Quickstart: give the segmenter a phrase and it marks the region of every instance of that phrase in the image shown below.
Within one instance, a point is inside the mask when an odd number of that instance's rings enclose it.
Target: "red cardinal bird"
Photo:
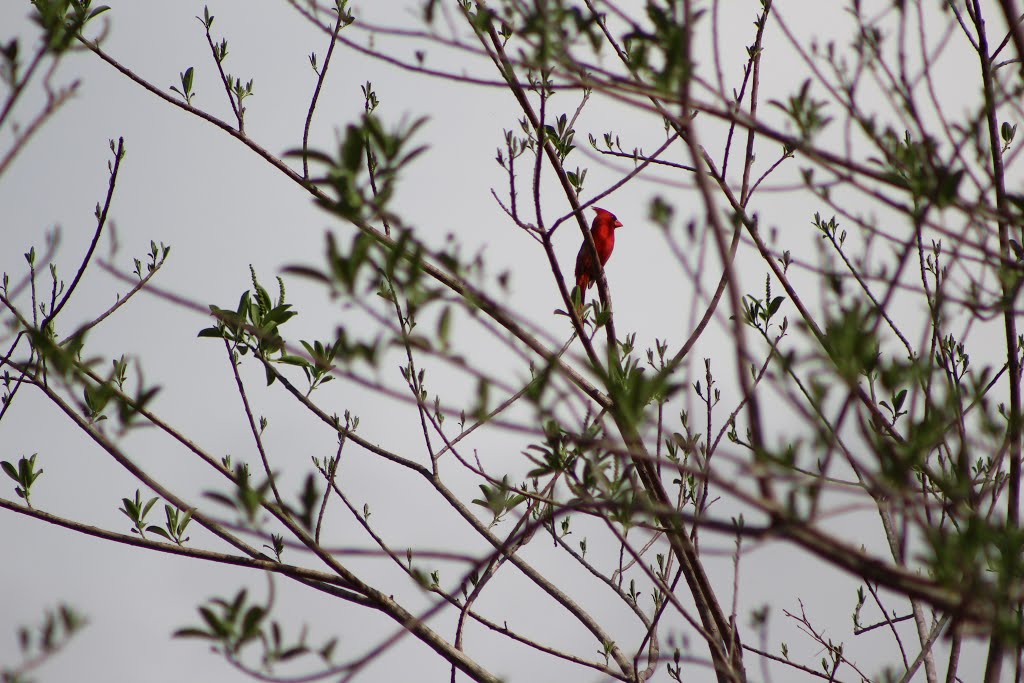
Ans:
[[[622,226],[621,222],[610,212],[601,208],[594,207],[596,214],[591,228],[591,232],[600,261],[602,265],[606,264],[610,257],[614,247],[615,235],[615,229]],[[580,291],[580,298],[582,303],[586,291],[598,278],[598,269],[593,260],[592,254],[584,240],[578,253],[576,261],[575,274],[577,285]]]

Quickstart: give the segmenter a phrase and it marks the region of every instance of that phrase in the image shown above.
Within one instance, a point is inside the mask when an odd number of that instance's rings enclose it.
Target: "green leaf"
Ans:
[[[18,473],[14,466],[10,462],[6,461],[1,461],[0,465],[5,473],[13,480],[18,483],[21,483]]]
[[[1000,127],[1000,135],[1005,143],[1010,143],[1014,139],[1017,126],[1004,121]]]
[[[282,661],[286,661],[305,654],[309,651],[307,647],[303,645],[297,645],[282,652],[278,658]]]
[[[197,336],[201,338],[225,338],[226,334],[223,327],[208,327],[200,331]]]
[[[213,636],[209,633],[200,629],[192,627],[187,628],[182,628],[175,631],[172,635],[172,637],[179,638],[192,638],[213,639]]]
[[[260,627],[261,622],[266,615],[266,610],[260,606],[252,606],[247,610],[242,622],[238,643],[239,645],[259,635]]]
[[[199,611],[204,620],[209,626],[211,630],[210,633],[219,638],[223,638],[229,635],[230,631],[227,625],[208,607],[202,606]]]
[[[191,509],[186,512],[178,523],[176,531],[179,534],[183,533],[190,522],[193,515],[194,509]]]
[[[899,411],[902,407],[905,401],[907,394],[907,390],[903,389],[895,396],[893,402],[895,411]]]
[[[331,660],[334,649],[337,646],[338,638],[330,638],[319,651],[319,653],[322,659],[328,662]]]
[[[451,323],[451,308],[446,306],[443,310],[438,322],[437,335],[443,347],[447,347],[449,344],[449,339]]]

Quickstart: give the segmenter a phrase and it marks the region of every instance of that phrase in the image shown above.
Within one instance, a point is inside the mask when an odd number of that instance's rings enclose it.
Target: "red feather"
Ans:
[[[608,262],[614,247],[615,235],[615,229],[623,225],[615,215],[603,209],[595,207],[596,215],[592,224],[591,231],[597,252],[602,266]],[[584,241],[577,255],[575,273],[576,281],[581,293],[581,299],[586,290],[598,279],[598,269],[593,260],[592,252]]]

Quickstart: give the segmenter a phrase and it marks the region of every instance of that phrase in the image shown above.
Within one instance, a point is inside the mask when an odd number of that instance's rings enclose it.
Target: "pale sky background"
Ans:
[[[145,92],[88,52],[70,55],[54,77],[58,85],[80,78],[80,92],[40,133],[0,181],[0,268],[18,279],[29,247],[44,252],[46,231],[61,228],[57,265],[68,282],[94,230],[93,208],[107,190],[108,139],[123,136],[127,150],[100,255],[128,271],[153,240],[173,246],[156,285],[203,305],[233,306],[249,284],[249,263],[274,294],[274,276],[289,264],[321,265],[325,229],[347,242],[354,230],[314,207],[308,195],[228,135]],[[242,584],[262,600],[268,583],[256,573],[100,542],[18,515],[0,514],[4,554],[0,568],[0,667],[17,663],[15,627],[39,622],[43,610],[65,600],[87,616],[91,625],[38,674],[39,681],[249,681],[197,641],[171,641],[170,633],[197,620],[196,607],[212,596],[231,596]],[[335,133],[362,112],[361,84],[371,80],[387,122],[429,116],[421,138],[431,149],[403,174],[395,207],[435,247],[453,232],[469,254],[483,248],[491,277],[508,268],[513,276],[509,305],[556,340],[568,338],[568,321],[550,313],[561,305],[541,250],[507,219],[489,193],[507,194],[507,178],[493,159],[504,129],[518,130],[519,110],[509,93],[414,75],[338,46],[314,120],[310,146],[332,148]],[[146,381],[163,387],[154,408],[210,453],[257,461],[220,342],[195,338],[209,319],[144,294],[90,336],[86,354],[101,356],[103,373],[117,354],[141,359]],[[214,36],[229,39],[228,71],[255,80],[255,94],[247,103],[246,132],[277,156],[298,146],[315,75],[307,64],[310,51],[323,59],[327,40],[281,1],[213,2]],[[661,193],[678,205],[677,226],[701,218],[688,177],[659,175],[677,184],[637,181],[601,202],[625,224],[608,268],[620,337],[635,330],[640,350],[665,337],[681,343],[704,304],[694,301],[659,229],[646,218],[649,200]],[[45,471],[32,500],[39,508],[126,533],[130,524],[117,508],[139,485],[28,387],[0,428],[0,460],[36,453]],[[744,558],[739,621],[746,626],[750,609],[772,603],[768,649],[786,640],[794,660],[815,662],[823,655],[781,612],[805,607],[835,640],[845,640],[867,673],[899,660],[890,635],[882,630],[855,639],[849,632],[856,583],[790,546],[770,544]],[[195,65],[195,104],[226,120],[231,116],[199,23],[202,2],[109,1],[107,52],[162,89],[178,82],[178,72]],[[341,467],[354,503],[371,505],[371,520],[395,547],[482,549],[481,542],[422,483],[351,448]],[[269,417],[267,444],[284,475],[282,490],[295,494],[313,457],[332,455],[335,438],[275,388],[265,389],[261,370],[250,361],[243,368],[256,413]],[[277,579],[279,618],[292,635],[307,622],[312,645],[339,635],[339,659],[355,656],[395,630],[390,620]],[[661,121],[596,97],[579,119],[572,165],[589,165],[585,199],[617,180],[631,165],[596,161],[586,139],[615,129],[625,148],[653,149],[665,138]],[[478,607],[589,657],[598,648],[591,637],[506,566]],[[423,449],[413,409],[336,383],[317,395],[331,409],[359,414],[361,435],[423,461]],[[218,485],[185,451],[145,430],[124,441],[132,456],[191,501],[212,508],[201,493]],[[472,626],[466,646],[489,670],[515,681],[562,679],[569,668]],[[755,203],[761,221],[813,261],[818,238],[809,222],[818,205],[767,191]],[[292,339],[326,338],[339,321],[360,320],[312,285],[288,278],[288,298],[301,312],[287,327]],[[411,636],[364,672],[362,680],[447,680],[448,666]],[[846,43],[850,27],[838,3],[776,2],[788,24],[801,34]],[[726,415],[737,399],[727,321],[720,315],[691,354],[700,380],[703,357],[712,357]],[[804,76],[776,28],[767,33],[761,102],[793,93]],[[126,287],[93,265],[63,317],[64,332],[109,306]],[[527,371],[500,343],[472,323],[460,321],[458,343],[476,361],[518,383]],[[493,472],[523,475],[523,436],[485,430],[467,444]],[[385,560],[352,559],[349,565],[419,609],[428,603]],[[725,3],[722,43],[749,45],[757,2]],[[26,1],[0,4],[0,41],[20,36],[26,54],[35,38]],[[414,26],[415,20],[407,2],[354,2],[353,13],[371,23]],[[708,564],[719,598],[728,606],[732,596],[731,539],[708,535],[708,546],[724,551]],[[466,401],[473,385],[428,365],[427,388],[455,404]],[[488,63],[431,48],[426,63],[495,78]],[[370,546],[335,499],[330,537],[336,545]],[[747,248],[736,261],[744,292],[762,293],[766,267]],[[570,271],[580,239],[576,225],[566,224],[555,240],[563,270]],[[868,524],[864,544],[881,552],[877,516],[868,511],[839,522],[852,532]],[[605,594],[587,605],[612,631],[624,612]],[[944,58],[952,103],[964,53],[953,48]],[[407,58],[418,45],[378,35],[374,46]],[[467,501],[476,495],[476,482],[449,464],[455,487]],[[729,88],[739,83],[741,49],[722,65]],[[397,355],[381,365],[380,378],[401,389]],[[550,106],[572,115],[579,95],[560,92]],[[758,145],[759,170],[778,157],[778,144]],[[453,612],[447,609],[430,624],[450,639]],[[567,210],[553,191],[544,210],[548,222]],[[37,89],[17,109],[24,122],[41,102]],[[530,547],[526,552],[541,568],[552,567],[551,555]],[[711,289],[721,273],[713,258],[702,280]],[[462,570],[442,567],[442,584],[454,586]],[[797,178],[795,165],[779,172],[778,185]],[[0,496],[14,498],[12,482],[2,479]],[[193,543],[207,543],[206,534],[193,524]],[[770,425],[779,435],[787,429],[784,415]],[[602,595],[581,579],[582,596]],[[347,36],[364,42],[367,34],[350,27]],[[721,131],[708,124],[709,148]],[[528,181],[521,177],[521,203],[526,204]],[[776,669],[774,681],[788,680],[792,673]],[[693,680],[705,680],[709,671],[697,668]],[[150,517],[162,521],[162,503]]]

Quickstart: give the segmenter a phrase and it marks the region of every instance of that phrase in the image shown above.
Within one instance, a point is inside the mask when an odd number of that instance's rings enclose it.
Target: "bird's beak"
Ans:
[[[624,225],[618,220],[616,220],[614,224],[614,227],[621,227]]]

